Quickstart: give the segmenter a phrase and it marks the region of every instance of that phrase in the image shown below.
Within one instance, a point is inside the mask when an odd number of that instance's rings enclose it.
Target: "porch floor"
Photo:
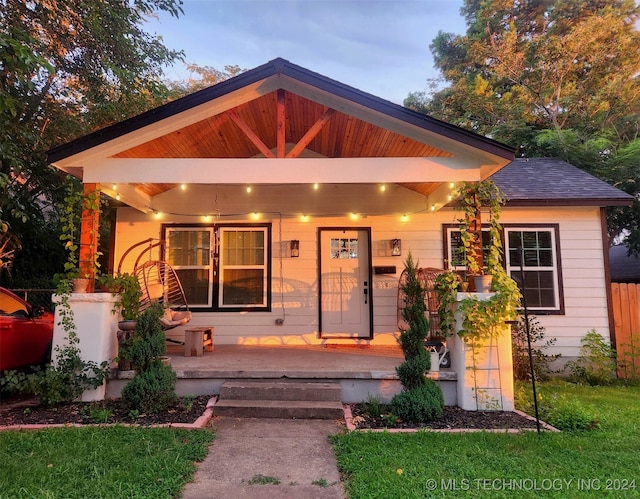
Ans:
[[[372,347],[368,348],[308,346],[262,346],[216,345],[214,352],[204,352],[202,357],[184,357],[184,347],[177,345],[168,345],[167,353],[171,358],[171,365],[180,378],[298,378],[311,379],[315,378],[330,379],[352,378],[367,379],[382,379],[395,378],[395,367],[404,361],[400,347]]]
[[[394,369],[405,360],[399,347],[389,346],[378,346],[365,348],[337,346],[263,346],[215,345],[214,352],[204,352],[202,357],[185,357],[183,345],[167,344],[167,354],[171,359],[171,366],[177,375],[176,391],[179,396],[188,395],[219,394],[222,384],[226,381],[241,379],[331,381],[340,382],[344,403],[365,401],[370,395],[379,396],[382,403],[389,403],[394,394],[402,389]],[[456,405],[456,373],[449,369],[442,369],[438,372],[429,373],[429,377],[439,381],[444,393],[446,405]],[[107,385],[107,396],[118,398],[122,388],[134,373],[130,371],[117,372]]]

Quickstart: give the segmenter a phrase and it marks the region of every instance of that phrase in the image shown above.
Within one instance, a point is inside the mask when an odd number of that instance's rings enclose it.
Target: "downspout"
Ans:
[[[612,348],[616,349],[615,319],[613,315],[613,303],[611,285],[610,260],[609,257],[609,244],[608,229],[606,215],[606,209],[602,206],[600,209],[601,231],[602,235],[603,259],[606,295],[607,311],[609,326],[610,341]]]

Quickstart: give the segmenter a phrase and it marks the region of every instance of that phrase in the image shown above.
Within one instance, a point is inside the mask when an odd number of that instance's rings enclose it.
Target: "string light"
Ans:
[[[407,222],[409,220],[409,216],[405,214],[404,213],[401,217],[401,221],[403,222]]]
[[[181,189],[181,190],[185,191],[187,187],[186,184],[182,183],[180,187]]]
[[[304,222],[308,222],[309,220],[309,216],[305,214],[301,216],[301,221]]]
[[[320,189],[319,188],[319,184],[318,183],[314,183],[313,185],[313,189],[316,190]]]
[[[381,184],[380,186],[380,190],[381,192],[385,192],[386,190],[386,184]]]
[[[247,186],[246,189],[246,191],[248,194],[252,192],[252,188],[251,186]]]
[[[358,214],[356,213],[352,213],[351,212],[350,217],[353,220],[357,220],[358,218]]]

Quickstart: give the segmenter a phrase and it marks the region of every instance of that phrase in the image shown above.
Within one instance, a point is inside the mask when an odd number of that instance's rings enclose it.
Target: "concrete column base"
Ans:
[[[85,361],[95,361],[98,365],[105,361],[111,363],[118,353],[117,336],[117,327],[118,315],[111,313],[118,298],[109,293],[72,293],[69,297],[69,304],[73,313],[74,321],[79,342],[80,357]],[[56,305],[53,340],[52,360],[55,366],[57,359],[56,347],[64,348],[68,344],[67,333],[60,324],[60,297],[54,295],[53,300]],[[106,382],[101,386],[92,390],[85,391],[82,396],[82,401],[104,400],[106,391]]]

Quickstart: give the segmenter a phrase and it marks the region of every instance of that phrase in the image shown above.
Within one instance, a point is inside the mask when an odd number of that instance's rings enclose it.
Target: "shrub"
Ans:
[[[616,361],[615,352],[606,340],[594,328],[581,339],[581,345],[579,358],[575,361],[568,362],[566,366],[570,371],[572,381],[586,383],[590,385],[604,385],[611,384],[615,379]]]
[[[156,303],[144,311],[138,318],[135,330],[131,339],[121,342],[119,346],[119,358],[130,361],[134,368],[139,372],[144,372],[159,357],[163,355],[166,351],[166,341],[164,332],[161,326],[160,319],[164,312],[162,305]]]
[[[176,397],[175,392],[176,378],[176,373],[169,367],[164,365],[158,361],[156,361],[140,374],[136,375],[122,390],[121,397],[131,410],[135,410],[152,413],[161,411],[172,405],[175,401]]]
[[[577,400],[557,395],[546,399],[546,406],[542,411],[542,418],[548,423],[562,431],[582,431],[596,428],[600,425],[594,419],[590,412]]]
[[[400,365],[396,367],[396,372],[401,383],[405,389],[411,389],[419,386],[425,383],[427,379],[424,374],[426,372],[430,369],[431,365],[430,353],[423,347],[418,355],[408,359]]]
[[[555,338],[545,340],[545,328],[538,322],[536,317],[529,315],[528,320],[529,330],[532,347],[532,353],[534,373],[536,380],[542,381],[547,380],[553,371],[550,367],[550,363],[560,358],[561,354],[548,355],[544,353],[545,349],[555,344],[556,340]],[[515,380],[527,381],[531,379],[531,372],[529,360],[527,337],[527,323],[525,317],[521,315],[511,329],[512,336],[513,356],[513,370]]]
[[[382,406],[380,397],[376,395],[369,394],[365,403],[363,404],[365,413],[369,416],[373,418],[379,418],[382,413]]]
[[[426,379],[424,383],[411,389],[406,389],[394,396],[391,402],[391,407],[393,414],[402,420],[408,422],[425,422],[437,419],[442,416],[444,407],[444,401],[442,392],[439,386],[432,380]]]

